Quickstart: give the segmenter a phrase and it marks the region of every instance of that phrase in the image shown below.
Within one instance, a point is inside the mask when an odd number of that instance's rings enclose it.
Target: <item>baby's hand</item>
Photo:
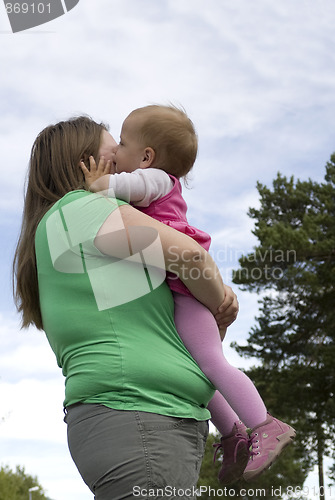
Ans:
[[[108,188],[108,181],[104,182],[95,182],[102,177],[111,173],[111,161],[109,160],[105,163],[105,159],[102,155],[97,166],[93,156],[91,156],[89,158],[90,167],[90,171],[88,169],[83,161],[80,162],[80,166],[85,177],[85,183],[89,190],[96,192],[101,191]]]

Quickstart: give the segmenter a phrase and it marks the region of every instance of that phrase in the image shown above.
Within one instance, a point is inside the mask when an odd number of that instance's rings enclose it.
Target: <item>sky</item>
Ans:
[[[62,410],[64,380],[43,333],[32,328],[27,331],[20,330],[20,320],[12,300],[11,265],[21,220],[25,177],[31,146],[38,133],[47,125],[83,113],[109,124],[112,135],[118,139],[122,122],[132,109],[154,103],[165,104],[172,103],[183,106],[195,125],[199,138],[199,153],[188,187],[183,190],[189,208],[189,221],[212,235],[211,251],[227,284],[231,284],[231,270],[238,267],[238,257],[252,251],[257,242],[252,233],[253,222],[247,215],[248,209],[259,205],[256,181],[270,186],[278,172],[296,179],[322,181],[326,163],[335,149],[335,4],[333,0],[206,0],[82,0],[68,13],[46,24],[13,34],[4,7],[0,4],[0,149],[2,153],[0,199],[2,299],[0,309],[0,465],[24,466],[28,474],[36,475],[52,500],[92,500],[92,495],[82,481],[68,453]],[[242,359],[229,346],[230,342],[245,343],[258,311],[258,297],[233,286],[240,303],[239,317],[229,330],[223,349],[231,363],[243,369],[255,361]],[[327,500],[335,498],[335,486],[325,493]],[[310,475],[308,484],[317,486],[316,471]]]

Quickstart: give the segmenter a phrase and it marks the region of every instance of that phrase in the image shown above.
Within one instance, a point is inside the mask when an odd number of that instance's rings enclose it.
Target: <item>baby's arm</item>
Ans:
[[[168,175],[163,170],[151,168],[145,169],[138,169],[130,173],[126,172],[116,173],[112,175],[106,175],[108,168],[103,158],[100,160],[97,168],[93,157],[90,157],[90,170],[88,170],[84,164],[80,164],[85,176],[85,181],[90,190],[94,192],[105,191],[109,196],[121,199],[136,206],[147,207],[154,201],[167,194],[173,188],[173,183]]]

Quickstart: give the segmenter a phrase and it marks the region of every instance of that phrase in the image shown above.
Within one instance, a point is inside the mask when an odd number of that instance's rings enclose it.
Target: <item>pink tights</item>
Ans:
[[[210,311],[193,297],[184,295],[174,292],[175,308],[175,322],[177,330],[183,342],[192,356],[197,362],[203,372],[217,389],[208,406],[212,416],[211,421],[223,436],[230,433],[236,420],[242,420],[246,426],[252,428],[266,419],[267,410],[256,388],[250,379],[242,372],[229,364],[223,354],[221,340],[216,322]]]

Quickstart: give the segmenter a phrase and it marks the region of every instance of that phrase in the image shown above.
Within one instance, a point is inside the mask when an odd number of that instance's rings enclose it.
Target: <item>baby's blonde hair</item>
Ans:
[[[136,118],[138,140],[143,147],[151,147],[155,152],[155,158],[152,167],[161,169],[178,178],[186,176],[193,166],[196,159],[198,148],[198,141],[196,132],[192,122],[184,111],[174,106],[154,105],[150,105],[145,107],[139,108],[131,112],[128,118]]]

